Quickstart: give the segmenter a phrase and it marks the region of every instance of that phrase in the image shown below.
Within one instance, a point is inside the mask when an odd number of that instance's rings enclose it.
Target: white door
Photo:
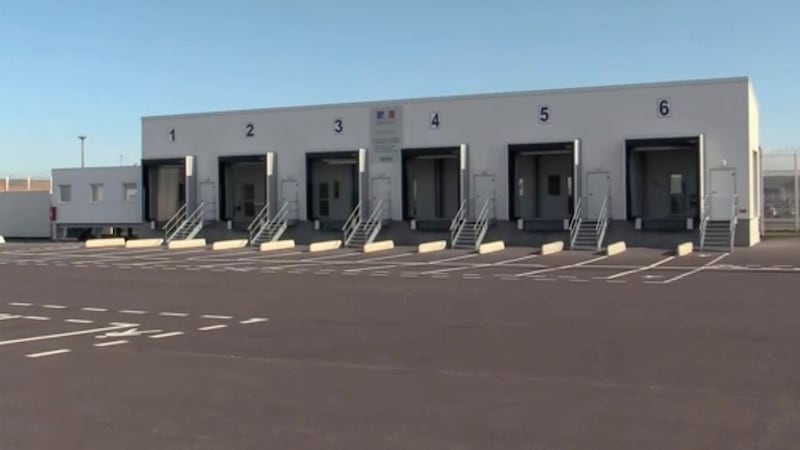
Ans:
[[[287,208],[287,220],[299,220],[299,208],[298,185],[297,179],[285,179],[280,182],[280,207],[282,207],[284,203],[288,203]]]
[[[712,169],[710,172],[710,189],[708,203],[708,207],[710,210],[706,212],[712,220],[727,220],[733,218],[736,189],[735,184],[736,177],[735,174],[735,169]]]
[[[587,174],[585,191],[586,193],[586,203],[583,207],[586,212],[585,217],[593,220],[599,218],[603,205],[606,200],[610,201],[610,176],[608,172],[595,172]]]
[[[474,201],[472,207],[472,215],[475,219],[479,216],[487,200],[491,199],[493,201],[495,197],[495,178],[493,174],[482,174],[478,175],[475,175],[473,179],[472,191],[474,195]],[[494,206],[493,202],[489,202],[489,218],[494,219]]]
[[[391,219],[391,179],[388,177],[375,177],[370,180],[370,186],[369,190],[370,198],[370,215],[374,210],[379,202],[383,201],[382,206],[383,214],[382,219]]]
[[[216,197],[217,191],[215,183],[209,182],[201,182],[199,185],[199,201],[205,203],[204,216],[204,220],[209,221],[216,220]]]

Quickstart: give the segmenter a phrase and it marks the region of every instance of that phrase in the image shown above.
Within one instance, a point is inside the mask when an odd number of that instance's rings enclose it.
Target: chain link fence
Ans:
[[[800,232],[800,177],[800,150],[768,151],[762,157],[763,189],[763,218],[765,231],[789,231]]]

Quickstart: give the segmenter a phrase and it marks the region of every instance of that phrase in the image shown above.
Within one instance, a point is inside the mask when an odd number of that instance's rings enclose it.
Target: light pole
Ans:
[[[85,160],[84,141],[86,140],[87,136],[81,135],[82,136],[78,136],[78,138],[81,142],[81,168],[85,168]]]

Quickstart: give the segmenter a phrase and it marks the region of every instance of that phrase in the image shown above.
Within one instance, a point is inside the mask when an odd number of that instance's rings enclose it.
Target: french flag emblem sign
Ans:
[[[377,111],[377,119],[379,120],[383,120],[384,118],[384,111]]]
[[[391,119],[395,119],[395,110],[389,110],[388,113],[388,118]]]

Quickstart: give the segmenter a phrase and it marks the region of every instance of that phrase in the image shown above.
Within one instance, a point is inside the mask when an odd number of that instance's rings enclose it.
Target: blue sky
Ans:
[[[750,75],[755,84],[761,110],[762,144],[767,148],[800,147],[800,34],[797,30],[800,8],[798,1],[672,0],[655,5],[643,0],[585,1],[372,0],[213,1],[201,0],[0,0],[0,175],[48,174],[50,168],[79,165],[79,134],[87,134],[87,165],[114,165],[140,158],[140,117],[147,115],[472,93]]]

